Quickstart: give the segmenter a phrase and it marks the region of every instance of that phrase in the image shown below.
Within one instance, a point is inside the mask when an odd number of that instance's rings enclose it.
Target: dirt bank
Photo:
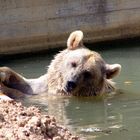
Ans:
[[[57,124],[55,118],[47,115],[42,115],[39,109],[33,106],[31,107],[25,107],[20,103],[18,103],[14,101],[0,101],[0,140],[79,140],[81,139],[77,137],[72,135],[66,128]]]

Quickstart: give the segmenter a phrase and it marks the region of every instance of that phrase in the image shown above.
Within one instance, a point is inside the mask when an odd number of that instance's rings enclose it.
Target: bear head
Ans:
[[[57,55],[55,57],[48,69],[48,79],[47,77],[48,85],[48,92],[52,92],[56,94],[58,93],[66,95],[83,96],[87,96],[100,95],[104,93],[108,93],[113,91],[115,90],[114,85],[114,83],[110,80],[119,74],[121,69],[121,65],[117,64],[113,64],[111,65],[106,63],[100,55],[99,53],[90,50],[83,45],[83,32],[81,31],[75,31],[70,34],[70,35],[67,41],[67,49],[61,52]]]

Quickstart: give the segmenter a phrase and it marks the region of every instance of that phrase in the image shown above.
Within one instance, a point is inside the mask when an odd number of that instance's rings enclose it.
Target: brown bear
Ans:
[[[101,95],[104,93],[108,93],[111,92],[115,90],[114,85],[114,83],[110,80],[113,78],[117,75],[118,75],[121,69],[121,65],[117,64],[112,64],[114,65],[107,64],[99,54],[86,48],[83,44],[83,32],[79,30],[71,33],[67,41],[67,49],[64,50],[55,56],[48,68],[48,70],[46,74],[36,79],[27,79],[20,75],[14,71],[7,67],[1,67],[0,70],[0,85],[1,91],[9,96],[13,95],[16,96],[24,94],[36,94],[44,92],[47,92],[48,94],[61,95],[88,96],[92,96]]]

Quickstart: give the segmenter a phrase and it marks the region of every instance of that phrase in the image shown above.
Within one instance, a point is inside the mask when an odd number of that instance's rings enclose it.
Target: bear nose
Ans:
[[[76,83],[73,81],[68,81],[66,87],[67,92],[70,92],[76,88]]]

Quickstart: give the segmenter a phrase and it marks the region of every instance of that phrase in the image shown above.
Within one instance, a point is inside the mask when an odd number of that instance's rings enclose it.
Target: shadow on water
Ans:
[[[138,140],[140,137],[140,75],[140,42],[129,43],[129,41],[125,43],[115,42],[112,44],[108,43],[95,45],[95,50],[99,52],[107,63],[120,63],[122,66],[122,70],[120,76],[115,79],[118,89],[117,94],[113,95],[112,94],[106,97],[100,98],[92,98],[60,97],[49,97],[45,94],[29,97],[23,101],[25,105],[29,105],[33,104],[39,106],[43,111],[55,116],[58,122],[65,125],[75,133],[80,135],[85,138],[89,140],[93,140],[93,138],[97,140],[125,140],[123,139],[132,140]],[[8,61],[2,61],[2,65],[6,65],[12,68],[27,77],[37,77],[42,74],[46,73],[46,66],[48,66],[53,57],[58,51],[51,53],[46,53],[35,55],[27,56],[29,55],[24,55],[17,58],[12,59],[8,59]]]

